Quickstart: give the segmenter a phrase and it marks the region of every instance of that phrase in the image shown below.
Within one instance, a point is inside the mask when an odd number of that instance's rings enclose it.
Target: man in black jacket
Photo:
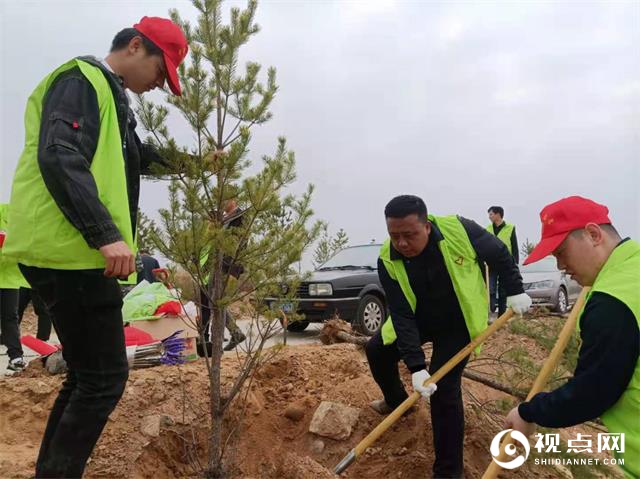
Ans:
[[[148,250],[140,249],[139,251],[140,259],[142,266],[142,271],[138,272],[138,277],[137,282],[140,283],[143,279],[150,283],[158,281],[153,272],[154,269],[159,269],[160,265],[157,259],[150,255]]]
[[[488,214],[491,224],[487,226],[487,230],[503,242],[513,257],[516,264],[519,264],[519,251],[515,225],[504,222],[504,209],[500,206],[491,206],[488,210]],[[496,307],[498,316],[504,314],[506,307],[506,294],[498,273],[490,269],[489,283],[490,289],[490,312],[496,312]]]
[[[121,310],[122,300],[117,278],[126,278],[135,271],[134,239],[141,173],[148,172],[152,163],[161,161],[159,155],[148,145],[143,144],[135,133],[136,122],[125,89],[139,94],[167,84],[174,94],[181,95],[176,69],[187,53],[187,41],[180,28],[168,19],[144,17],[139,23],[118,33],[106,58],[81,57],[58,69],[36,88],[27,107],[27,141],[15,175],[11,202],[22,207],[21,213],[31,217],[20,225],[27,232],[43,207],[53,212],[48,218],[57,230],[49,232],[48,249],[66,254],[64,263],[39,244],[39,258],[16,247],[15,254],[25,277],[47,306],[63,347],[63,355],[70,370],[50,414],[36,464],[36,477],[80,477],[108,418],[123,393],[128,375]],[[90,259],[97,269],[87,269],[74,262],[74,255]],[[38,192],[31,205],[24,204],[35,187]],[[33,106],[33,100],[41,97],[43,105]],[[66,244],[74,244],[76,249],[67,251]],[[39,118],[39,130],[33,131]]]
[[[458,478],[463,476],[464,413],[461,390],[461,376],[467,360],[462,362],[438,382],[437,387],[423,387],[423,383],[430,377],[421,345],[432,341],[433,349],[429,371],[433,373],[470,342],[470,324],[486,329],[487,302],[483,271],[485,262],[504,277],[509,306],[518,314],[525,313],[532,301],[523,291],[520,273],[509,252],[503,243],[473,221],[460,217],[455,220],[443,218],[453,225],[447,233],[427,216],[427,209],[422,199],[408,194],[392,199],[385,208],[385,216],[390,239],[389,260],[397,264],[392,277],[382,256],[378,262],[378,273],[387,298],[391,321],[397,339],[389,345],[385,338],[384,328],[370,339],[366,347],[367,356],[372,373],[385,398],[371,403],[372,408],[383,415],[389,413],[408,397],[400,378],[397,364],[402,359],[412,374],[412,386],[425,397],[430,397],[432,426],[435,452],[433,478]],[[466,244],[474,266],[479,270],[468,269],[466,283],[456,292],[447,262],[465,264],[464,257],[444,258],[443,251],[450,255],[454,244]],[[468,302],[476,299],[474,319],[465,317],[459,295],[466,294],[465,286],[472,286],[475,293],[465,298]],[[413,299],[409,301],[399,273],[405,272]],[[480,284],[468,284],[474,277]]]
[[[207,351],[207,355],[211,356],[212,346],[210,338],[211,309],[208,295],[204,291],[200,291],[200,295],[201,327],[204,331],[204,335],[205,345],[197,343],[199,356],[205,356],[205,346]],[[225,322],[225,326],[231,334],[231,338],[228,344],[224,346],[223,351],[231,351],[246,340],[246,336],[238,325],[228,307],[225,307],[224,312]],[[224,228],[241,228],[245,211],[239,207],[234,199],[230,199],[225,202],[223,218],[222,220]],[[244,273],[244,266],[240,264],[231,256],[225,255],[223,258],[222,270],[223,274],[232,276],[237,279]],[[244,248],[244,245],[239,245],[238,253]],[[209,280],[213,280],[211,274]]]

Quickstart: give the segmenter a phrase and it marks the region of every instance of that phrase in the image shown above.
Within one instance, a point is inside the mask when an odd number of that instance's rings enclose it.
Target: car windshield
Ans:
[[[333,269],[351,269],[360,268],[377,269],[377,261],[381,245],[375,244],[372,245],[349,247],[342,250],[337,253],[330,259],[318,268],[318,271]]]
[[[521,273],[529,273],[552,272],[557,272],[558,270],[556,261],[554,257],[550,256],[537,262],[524,266],[521,263],[520,267]]]

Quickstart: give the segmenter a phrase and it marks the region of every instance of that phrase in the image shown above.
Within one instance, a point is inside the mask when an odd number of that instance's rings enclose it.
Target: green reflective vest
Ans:
[[[3,254],[4,248],[0,248],[0,289],[18,289],[21,287],[29,288],[29,285],[21,273],[16,262],[7,257]],[[7,215],[9,208],[9,204],[0,204],[0,230],[7,232]]]
[[[46,76],[29,97],[25,115],[25,145],[14,176],[10,205],[9,228],[3,254],[22,264],[38,267],[67,270],[100,269],[105,267],[105,260],[99,251],[88,246],[81,234],[65,217],[46,188],[38,164],[38,148],[43,101],[47,91],[54,81],[62,72],[77,66],[96,91],[100,117],[100,131],[96,150],[91,162],[90,169],[96,184],[100,201],[105,206],[127,245],[135,252],[135,243],[132,232],[122,140],[113,95],[107,79],[99,68],[79,59],[73,59]],[[82,118],[72,126],[82,135]],[[61,118],[56,121],[76,121],[69,118]],[[135,282],[135,272],[128,280]]]
[[[482,273],[479,267],[476,253],[471,244],[467,233],[456,215],[436,217],[429,214],[428,219],[437,226],[444,238],[437,243],[444,259],[445,265],[452,281],[453,287],[461,308],[470,337],[474,338],[487,328],[488,314],[488,300]],[[390,256],[391,244],[388,238],[381,248],[380,257],[390,277],[398,283],[414,313],[416,309],[417,299],[411,287],[407,273],[402,259],[392,260]],[[382,326],[382,338],[385,345],[393,343],[396,339],[396,335],[390,316]]]
[[[631,310],[640,328],[640,244],[630,239],[615,248],[599,273],[585,301],[585,306],[594,292],[602,292],[614,297],[624,303]],[[623,433],[625,437],[625,453],[614,452],[617,458],[623,458],[625,463],[621,467],[627,478],[640,478],[640,359],[639,357],[632,377],[626,389],[616,403],[601,416],[602,421],[607,427],[610,433]],[[579,320],[582,319],[583,309]]]
[[[515,226],[511,224],[505,222],[503,228],[499,232],[497,236],[507,247],[510,254],[513,254],[511,242],[511,237]],[[487,226],[486,230],[494,236],[493,223]]]

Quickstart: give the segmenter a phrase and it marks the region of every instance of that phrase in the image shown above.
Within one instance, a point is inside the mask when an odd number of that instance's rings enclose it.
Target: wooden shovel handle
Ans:
[[[590,287],[584,287],[581,292],[549,356],[545,362],[532,387],[527,397],[527,401],[544,389],[551,375],[555,369],[576,327],[578,317],[583,308],[586,297]],[[502,441],[499,456],[495,459],[501,462],[508,462],[510,456],[505,453],[505,448],[514,442],[513,438],[508,433]],[[495,479],[502,468],[496,462],[492,460],[481,479]]]
[[[505,313],[448,361],[429,378],[424,384],[425,386],[429,384],[436,383],[456,366],[491,335],[505,324],[514,314],[512,310],[508,309]],[[421,397],[420,393],[414,392],[358,444],[355,448],[356,456],[361,455],[372,444],[416,402]]]

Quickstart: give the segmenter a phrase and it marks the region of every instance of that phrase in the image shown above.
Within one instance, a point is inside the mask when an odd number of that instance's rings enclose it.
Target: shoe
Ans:
[[[205,349],[200,341],[197,341],[196,344],[197,353],[199,357],[204,357],[205,355]],[[206,345],[207,357],[211,357],[212,355],[212,344],[209,340],[204,344]]]
[[[394,411],[395,408],[391,408],[384,399],[378,399],[370,402],[369,406],[380,415],[387,415]],[[405,417],[411,414],[416,410],[416,406],[412,405],[408,410],[403,413]]]
[[[231,339],[227,345],[222,349],[225,351],[230,351],[236,348],[239,344],[243,343],[246,339],[246,336],[242,333],[238,334],[240,335],[232,335]]]
[[[23,370],[26,366],[26,364],[23,358],[21,357],[16,357],[18,358],[11,359],[8,364],[7,369],[18,372]]]
[[[380,415],[386,415],[390,414],[393,410],[386,402],[384,399],[379,399],[371,402],[370,402],[369,406]]]

